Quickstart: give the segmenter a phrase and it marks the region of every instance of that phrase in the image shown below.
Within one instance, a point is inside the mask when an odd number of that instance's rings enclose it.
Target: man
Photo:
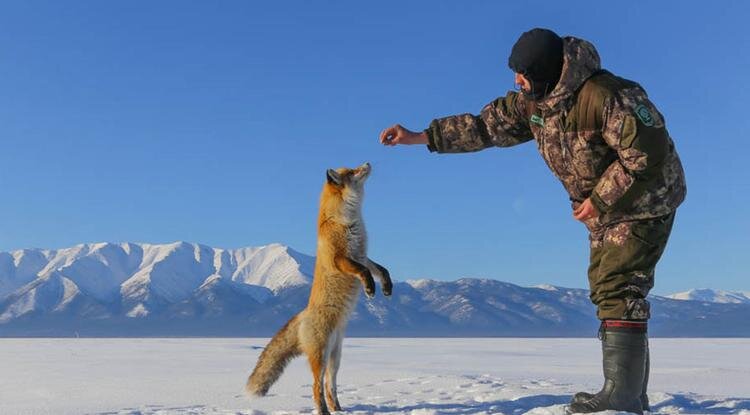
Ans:
[[[412,132],[398,125],[387,128],[380,135],[381,144],[392,146],[399,144],[426,144],[431,152],[452,153],[479,151],[493,146],[506,147],[534,140],[543,158],[570,195],[574,218],[585,223],[590,233],[590,264],[588,272],[591,300],[597,307],[597,316],[602,322],[599,335],[602,342],[604,386],[597,394],[577,393],[572,400],[567,412],[578,413],[618,410],[639,413],[649,409],[646,393],[649,369],[647,327],[650,311],[646,297],[654,282],[654,269],[667,243],[676,209],[685,198],[686,188],[682,166],[661,114],[655,108],[640,85],[601,69],[598,53],[591,43],[574,37],[560,37],[548,29],[534,29],[523,34],[513,47],[509,62],[521,93],[512,91],[485,106],[478,115],[465,114],[436,119],[422,133]]]

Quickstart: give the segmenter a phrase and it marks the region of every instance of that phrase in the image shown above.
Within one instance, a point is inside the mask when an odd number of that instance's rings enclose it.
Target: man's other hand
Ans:
[[[573,215],[575,219],[580,221],[584,221],[598,217],[599,213],[594,205],[588,197],[578,208],[574,210]]]

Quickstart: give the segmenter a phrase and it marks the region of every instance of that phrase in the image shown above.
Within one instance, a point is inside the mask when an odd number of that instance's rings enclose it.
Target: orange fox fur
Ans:
[[[384,295],[391,296],[392,284],[388,271],[367,257],[367,238],[361,211],[364,184],[371,170],[368,162],[354,169],[341,168],[327,171],[327,179],[321,194],[318,224],[318,237],[315,270],[308,306],[291,319],[286,324],[271,340],[260,356],[257,364],[246,385],[247,392],[262,397],[280,376],[289,360],[301,354],[307,356],[313,375],[313,398],[319,415],[329,414],[329,410],[341,410],[337,395],[336,378],[340,363],[344,331],[351,311],[357,299],[360,287],[364,288],[365,294],[371,298],[375,295],[374,275],[381,281]]]

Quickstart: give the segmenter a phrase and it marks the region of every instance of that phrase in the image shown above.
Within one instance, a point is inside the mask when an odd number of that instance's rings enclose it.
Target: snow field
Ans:
[[[244,383],[268,339],[227,339],[195,338],[183,339],[0,339],[0,414],[96,414],[143,415],[204,414],[286,415],[312,413],[311,375],[304,357],[294,360],[266,398],[250,398],[244,394]],[[355,415],[372,414],[434,415],[439,414],[563,414],[563,406],[577,390],[597,390],[601,385],[599,342],[595,339],[522,339],[510,338],[464,339],[346,338],[339,379],[339,398],[347,413]],[[750,339],[652,339],[652,371],[650,396],[655,413],[750,414],[750,360],[746,357]]]

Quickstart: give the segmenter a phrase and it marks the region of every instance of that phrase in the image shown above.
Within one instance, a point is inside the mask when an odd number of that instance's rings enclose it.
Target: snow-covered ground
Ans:
[[[311,413],[311,377],[303,358],[293,361],[267,398],[251,398],[244,395],[243,385],[267,339],[0,339],[0,414],[286,414]],[[347,338],[339,381],[339,397],[349,414],[377,413],[422,415],[441,414],[563,414],[563,405],[576,390],[596,390],[601,385],[599,342],[595,339],[369,339]],[[652,375],[650,398],[656,413],[750,414],[750,339],[652,339]]]

